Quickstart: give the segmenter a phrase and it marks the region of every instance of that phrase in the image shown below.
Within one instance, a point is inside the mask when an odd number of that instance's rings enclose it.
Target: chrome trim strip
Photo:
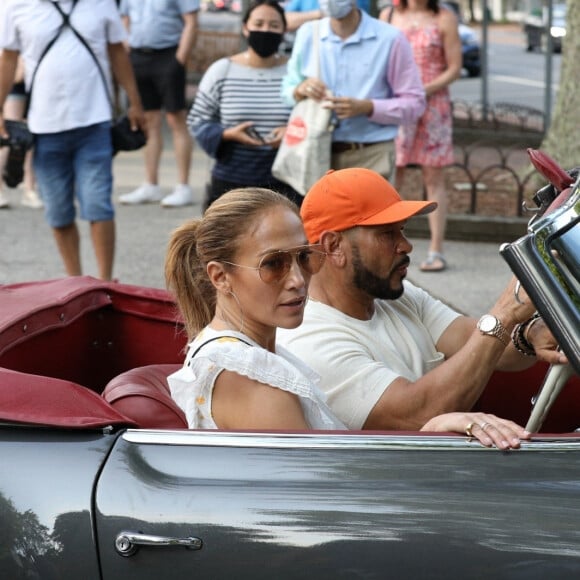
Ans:
[[[249,432],[146,430],[129,429],[122,436],[124,440],[130,443],[149,445],[174,445],[245,448],[333,449],[350,450],[362,449],[409,450],[433,450],[472,449],[478,451],[497,451],[497,449],[484,447],[476,440],[460,436],[438,435],[429,434],[421,435],[339,433],[279,433]],[[545,451],[549,450],[560,451],[569,450],[580,451],[580,438],[552,437],[538,437],[531,441],[523,441],[520,451]]]

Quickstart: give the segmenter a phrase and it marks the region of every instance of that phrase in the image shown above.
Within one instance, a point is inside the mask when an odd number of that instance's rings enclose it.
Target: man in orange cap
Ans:
[[[532,365],[538,357],[553,363],[565,362],[565,357],[555,351],[556,344],[542,322],[530,325],[535,308],[523,291],[514,299],[515,279],[511,281],[491,310],[477,322],[454,311],[405,279],[413,246],[404,235],[405,222],[414,216],[432,211],[437,207],[432,201],[403,201],[389,182],[376,172],[358,167],[327,172],[305,196],[301,210],[305,231],[310,243],[320,244],[327,254],[323,267],[311,280],[308,303],[302,325],[292,331],[279,329],[278,340],[319,373],[330,407],[350,429],[392,429],[417,430],[436,415],[472,409],[495,368],[518,370]],[[510,341],[510,334],[519,325],[530,344],[527,357]],[[501,424],[487,420],[465,426],[469,432],[479,429],[502,430]]]

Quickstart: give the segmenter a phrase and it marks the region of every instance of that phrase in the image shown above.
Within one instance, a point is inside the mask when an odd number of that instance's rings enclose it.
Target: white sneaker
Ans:
[[[172,193],[162,199],[161,206],[166,207],[179,207],[193,204],[193,190],[188,184],[178,184],[174,189]]]
[[[44,207],[43,203],[36,191],[32,190],[25,190],[22,195],[21,202],[22,205],[30,208],[37,209]]]
[[[119,199],[121,204],[133,205],[145,203],[158,202],[163,198],[162,190],[159,185],[148,184],[144,184],[132,192],[120,196]]]
[[[10,202],[8,198],[2,189],[0,189],[0,208],[7,208],[10,206]]]

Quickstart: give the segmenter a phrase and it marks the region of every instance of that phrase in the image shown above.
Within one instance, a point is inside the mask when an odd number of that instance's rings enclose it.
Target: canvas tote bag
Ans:
[[[275,158],[272,168],[272,174],[278,179],[288,184],[303,196],[316,181],[330,169],[331,157],[332,127],[331,123],[332,111],[323,107],[323,101],[317,101],[311,98],[305,98],[297,103],[293,109],[288,122],[286,132]],[[319,28],[319,21],[315,20],[313,34],[313,50],[317,68],[315,76],[320,77]]]

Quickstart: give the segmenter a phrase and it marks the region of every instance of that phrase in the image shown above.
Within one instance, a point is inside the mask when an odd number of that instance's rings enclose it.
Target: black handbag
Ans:
[[[123,115],[115,120],[112,125],[111,131],[113,152],[115,154],[120,151],[133,151],[142,148],[146,143],[146,135],[141,129],[133,130],[127,115]]]

